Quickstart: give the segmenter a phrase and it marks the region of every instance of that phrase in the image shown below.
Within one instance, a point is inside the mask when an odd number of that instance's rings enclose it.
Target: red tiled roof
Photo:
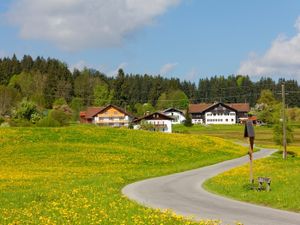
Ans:
[[[88,120],[88,118],[92,118],[93,117],[103,109],[105,108],[103,107],[88,107],[85,113],[87,114],[85,116]]]
[[[106,109],[110,107],[112,107],[123,113],[132,117],[135,118],[135,116],[131,114],[130,113],[125,111],[124,109],[114,105],[110,104],[104,107],[88,107],[86,111],[84,112],[80,112],[80,117],[85,117],[87,119],[91,119],[99,113]]]
[[[235,109],[240,112],[249,112],[250,110],[250,108],[249,103],[233,103],[229,104],[225,104],[234,109]]]
[[[202,112],[209,107],[213,105],[214,104],[203,103],[199,103],[201,104],[190,104],[189,107],[189,113],[197,113]]]

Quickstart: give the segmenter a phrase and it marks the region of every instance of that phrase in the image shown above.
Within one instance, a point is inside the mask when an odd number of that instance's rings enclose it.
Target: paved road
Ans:
[[[236,221],[242,222],[246,225],[300,225],[300,214],[250,204],[229,199],[209,193],[202,188],[203,182],[209,178],[235,167],[248,162],[248,156],[227,161],[210,166],[181,173],[145,180],[131,184],[123,188],[122,193],[132,199],[143,205],[150,207],[164,209],[171,209],[178,214],[188,216],[193,215],[196,220],[205,219],[220,219],[225,224],[232,224]],[[254,154],[255,159],[268,156],[275,151],[264,149]]]

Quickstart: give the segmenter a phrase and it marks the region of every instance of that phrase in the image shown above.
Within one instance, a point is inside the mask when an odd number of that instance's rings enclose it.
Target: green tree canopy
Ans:
[[[171,107],[177,108],[180,109],[186,109],[189,103],[188,97],[186,95],[183,91],[179,90],[175,90],[167,93],[162,93],[158,99],[157,102],[156,108],[161,110],[164,109]]]

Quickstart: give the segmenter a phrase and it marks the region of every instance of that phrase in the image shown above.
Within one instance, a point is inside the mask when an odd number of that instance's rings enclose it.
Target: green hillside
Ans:
[[[123,129],[103,128],[88,126],[74,126],[62,128],[0,128],[0,135],[0,216],[0,224],[139,224],[182,224],[186,221],[180,216],[174,215],[170,212],[160,212],[156,210],[148,209],[128,200],[121,194],[121,190],[126,184],[147,178],[200,167],[246,154],[247,149],[232,144],[221,139],[199,135],[177,134],[167,134]],[[216,224],[208,222],[203,224]]]

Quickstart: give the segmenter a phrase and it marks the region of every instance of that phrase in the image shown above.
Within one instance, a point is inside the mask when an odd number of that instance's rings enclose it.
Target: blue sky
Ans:
[[[19,58],[26,54],[48,57],[57,58],[67,63],[71,68],[76,67],[80,69],[85,66],[97,69],[109,75],[114,75],[118,68],[122,67],[126,73],[146,73],[154,75],[160,74],[167,77],[174,77],[196,81],[201,78],[217,75],[248,74],[254,81],[262,76],[294,78],[300,81],[300,11],[300,0],[294,0],[259,0],[245,1],[235,0],[120,0],[3,0],[0,3],[0,56],[10,56],[15,52]]]

